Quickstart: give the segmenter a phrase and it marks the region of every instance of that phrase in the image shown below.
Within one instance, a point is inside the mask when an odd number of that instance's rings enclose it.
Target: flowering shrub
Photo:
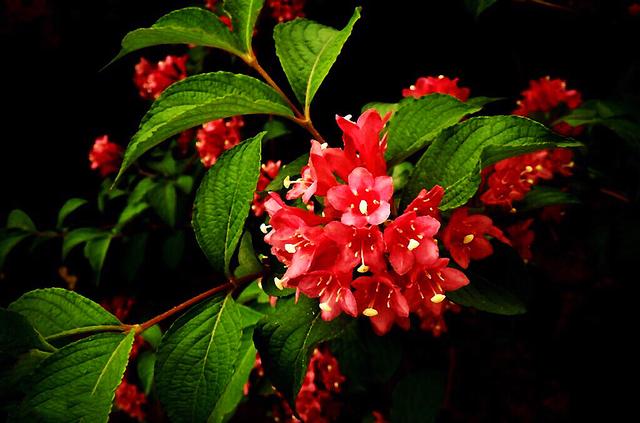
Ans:
[[[504,116],[490,111],[509,100],[475,96],[457,77],[421,76],[390,103],[368,103],[357,116],[335,116],[339,139],[324,137],[311,118],[313,100],[360,19],[359,7],[340,31],[305,18],[305,2],[226,0],[177,10],[125,36],[117,59],[148,47],[180,44],[185,54],[168,56],[158,62],[141,56],[134,68],[133,80],[142,101],[153,101],[126,148],[101,135],[89,151],[89,165],[103,181],[96,203],[73,197],[60,208],[55,227],[42,231],[21,209],[12,211],[0,238],[0,266],[18,244],[61,241],[62,260],[57,273],[67,287],[30,290],[2,310],[1,353],[7,356],[7,385],[17,391],[8,415],[15,421],[106,421],[112,411],[139,421],[222,422],[230,419],[319,422],[343,421],[433,421],[453,380],[442,381],[441,359],[427,348],[449,341],[445,334],[455,333],[455,318],[477,311],[509,316],[526,313],[537,256],[537,228],[560,226],[569,207],[580,202],[573,184],[588,173],[584,148],[594,127],[605,127],[625,140],[636,140],[636,115],[620,104],[587,100],[562,79],[542,78],[530,81],[520,100],[507,104]],[[262,66],[251,41],[268,27],[255,28],[263,6],[274,28],[275,52],[291,89],[283,89]],[[159,289],[162,281],[146,279],[143,268],[150,263],[174,279],[166,312],[141,294]],[[234,57],[229,68],[251,70],[254,76],[224,71],[199,72],[211,64],[202,57],[217,49]],[[84,269],[71,266],[80,246],[94,285],[75,275]],[[386,395],[380,403],[358,401],[369,391]],[[121,267],[126,288],[113,284],[115,267]],[[204,291],[187,299],[177,297],[200,288]],[[225,60],[216,52],[214,63]]]

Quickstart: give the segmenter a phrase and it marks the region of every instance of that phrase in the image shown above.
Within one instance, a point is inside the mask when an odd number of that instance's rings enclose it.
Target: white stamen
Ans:
[[[419,242],[414,239],[410,239],[408,244],[407,247],[408,250],[411,251],[418,247],[420,244]]]
[[[296,252],[296,246],[292,244],[288,243],[286,244],[285,245],[285,250],[290,253],[293,254]]]
[[[351,120],[352,119],[352,115],[350,114],[348,114],[343,117],[347,120]]]
[[[262,223],[260,226],[260,230],[263,234],[267,234],[270,228],[272,227],[269,225],[264,224],[266,223]]]
[[[369,307],[363,310],[363,315],[367,316],[368,317],[374,317],[378,315],[378,311],[375,309],[371,307]]]
[[[283,182],[283,186],[287,189],[289,189],[291,184],[290,176],[286,176]]]
[[[446,297],[445,295],[441,294],[436,294],[431,298],[431,302],[436,303],[441,303]]]
[[[475,237],[474,236],[473,234],[467,234],[463,239],[463,244],[468,244],[473,241]]]
[[[332,311],[332,309],[327,302],[322,302],[319,304],[319,308],[323,311],[328,312]]]
[[[326,149],[328,147],[328,143],[326,142],[324,143],[323,143],[320,145],[322,150]]]
[[[362,264],[357,268],[357,272],[361,273],[365,273],[369,271],[369,267],[367,265],[363,264]]]
[[[363,215],[367,215],[368,210],[368,206],[366,201],[365,200],[361,200],[359,204],[359,210]]]
[[[284,288],[284,283],[286,282],[285,278],[281,279],[277,277],[274,277],[274,282],[275,286],[280,290],[283,290]]]

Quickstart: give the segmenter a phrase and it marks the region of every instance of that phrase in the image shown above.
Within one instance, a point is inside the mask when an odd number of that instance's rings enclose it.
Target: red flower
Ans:
[[[304,8],[306,0],[269,0],[267,5],[270,9],[271,16],[279,22],[286,22],[301,17],[305,17]]]
[[[469,98],[470,92],[469,88],[458,87],[458,82],[459,78],[455,78],[452,80],[442,75],[435,77],[420,77],[413,86],[412,84],[408,89],[403,89],[402,93],[403,97],[413,96],[415,98],[419,98],[426,95],[434,93],[448,94],[464,102]]]
[[[453,291],[467,285],[469,281],[465,274],[459,270],[449,267],[449,259],[443,258],[439,258],[435,262],[428,266],[418,266],[413,269],[409,276],[409,283],[405,289],[404,294],[412,310],[416,310],[424,306],[428,306],[432,303],[440,303],[446,299],[445,291]]]
[[[414,211],[410,211],[397,218],[388,225],[384,232],[384,238],[389,256],[389,261],[396,272],[400,275],[404,275],[412,269],[415,264],[422,265],[427,265],[433,263],[438,257],[438,248],[433,238],[440,228],[440,222],[429,216],[422,216],[418,217]]]
[[[445,246],[449,251],[453,259],[462,267],[466,269],[469,265],[470,259],[479,260],[488,257],[494,252],[490,242],[485,237],[486,234],[509,245],[509,240],[504,236],[501,230],[494,226],[492,220],[487,216],[478,214],[469,216],[467,208],[460,208],[453,213],[449,222],[443,233],[443,242]]]
[[[633,16],[637,16],[640,15],[640,4],[638,3],[634,3],[630,5],[629,4],[628,11],[629,15]]]
[[[142,422],[146,419],[146,414],[143,408],[147,403],[146,395],[142,392],[139,389],[136,385],[123,380],[115,392],[115,401],[116,407],[124,412],[132,418]]]
[[[532,259],[531,245],[533,242],[536,234],[529,228],[533,222],[533,219],[531,218],[509,226],[506,230],[511,243],[524,261],[527,262]]]
[[[138,89],[141,97],[145,99],[157,99],[166,88],[175,82],[186,78],[186,63],[188,59],[188,55],[180,56],[173,56],[169,55],[164,60],[160,61],[156,64],[152,64],[143,57],[135,67],[134,82]]]
[[[115,315],[117,319],[121,321],[125,321],[129,315],[132,307],[135,303],[135,299],[130,297],[122,296],[115,296],[109,299],[106,299],[101,302],[101,306],[106,310],[110,312]]]
[[[358,315],[356,300],[350,288],[351,282],[351,273],[339,273],[337,268],[328,267],[324,270],[320,270],[308,272],[300,278],[297,284],[299,291],[312,298],[319,298],[319,306],[322,312],[321,315],[324,320],[331,320],[338,316],[342,311],[354,317]],[[329,255],[335,260],[336,259],[335,250],[335,244],[330,248],[334,248],[333,252],[325,251]]]
[[[364,112],[355,123],[344,117],[336,116],[336,122],[343,132],[344,151],[333,149],[328,153],[337,174],[345,181],[354,168],[359,166],[364,167],[375,176],[386,175],[387,166],[384,157],[387,146],[386,135],[380,138],[380,134],[391,114],[387,114],[383,119],[377,111],[371,109]]]
[[[339,149],[328,149],[326,144],[321,144],[314,140],[312,140],[309,160],[308,165],[303,168],[301,174],[302,178],[293,182],[287,177],[284,182],[285,188],[289,188],[292,184],[295,186],[287,192],[286,198],[290,200],[301,197],[304,203],[308,203],[313,195],[324,196],[330,188],[338,184],[338,183],[332,172],[332,169],[326,156],[326,152]]]
[[[338,266],[350,272],[357,266],[357,272],[361,273],[365,273],[369,271],[376,272],[381,272],[386,271],[386,264],[384,256],[385,246],[382,234],[380,230],[377,226],[371,226],[364,228],[357,228],[333,221],[326,225],[325,230],[328,236],[338,244],[341,248]]]
[[[355,294],[358,305],[358,309],[360,313],[370,318],[374,330],[378,335],[382,335],[388,332],[396,320],[400,318],[406,318],[409,314],[409,306],[399,287],[395,285],[391,276],[387,274],[380,274],[372,276],[363,276],[353,281],[352,285],[356,289]]]
[[[102,177],[104,177],[118,170],[122,160],[123,149],[119,145],[109,141],[108,135],[96,138],[89,155],[90,166],[92,170],[98,169]]]
[[[440,220],[440,214],[438,208],[441,201],[444,195],[444,190],[440,185],[436,185],[430,190],[422,189],[416,198],[409,204],[405,210],[405,212],[414,211],[419,216],[430,216],[436,219]]]
[[[374,177],[367,169],[360,167],[353,170],[348,177],[348,185],[339,185],[331,188],[327,193],[327,199],[330,205],[339,211],[343,212],[341,219],[342,223],[359,227],[367,225],[377,225],[382,223],[390,216],[390,202],[393,192],[393,182],[390,176],[382,176]]]
[[[276,176],[278,175],[281,165],[281,161],[275,162],[270,160],[266,163],[261,165],[260,175],[258,181],[256,190],[251,208],[255,216],[258,217],[262,216],[265,210],[264,204],[265,198],[262,193]]]
[[[414,311],[420,320],[420,327],[422,330],[431,332],[434,337],[438,337],[448,329],[444,317],[446,311],[459,312],[460,307],[448,300],[445,300],[439,303],[435,303],[431,301],[423,301]]]
[[[240,128],[244,126],[244,121],[241,116],[235,116],[228,119],[220,119],[209,122],[203,125],[197,132],[196,139],[197,137],[196,148],[201,159],[202,164],[207,168],[212,166],[223,152],[239,144],[241,137]]]

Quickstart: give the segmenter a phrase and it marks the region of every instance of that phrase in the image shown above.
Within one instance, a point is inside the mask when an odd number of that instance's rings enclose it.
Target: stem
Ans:
[[[551,9],[568,12],[573,12],[573,9],[572,9],[568,7],[542,0],[514,0],[515,2],[522,3],[528,3]]]
[[[50,341],[69,336],[98,332],[110,332],[120,331],[125,332],[129,330],[134,326],[131,325],[97,325],[93,326],[89,326],[77,328],[60,332],[49,336],[45,338],[46,341]]]

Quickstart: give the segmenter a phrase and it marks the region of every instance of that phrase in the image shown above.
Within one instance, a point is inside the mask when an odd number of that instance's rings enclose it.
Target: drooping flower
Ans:
[[[265,210],[264,204],[265,200],[265,196],[262,193],[267,187],[272,180],[276,178],[280,170],[281,165],[281,161],[274,161],[270,160],[261,165],[260,174],[251,208],[255,216],[258,217],[262,216]]]
[[[445,246],[449,251],[454,261],[462,267],[466,269],[469,265],[470,260],[479,260],[490,256],[493,252],[493,248],[486,235],[493,237],[509,245],[510,241],[506,238],[500,229],[494,226],[492,220],[487,216],[479,214],[469,215],[467,208],[460,208],[453,213],[449,222],[443,232],[442,239]]]
[[[398,217],[387,226],[384,232],[384,238],[387,249],[389,253],[389,261],[396,273],[403,275],[410,271],[417,264],[423,266],[433,263],[438,257],[438,248],[433,238],[440,228],[440,222],[430,216],[417,216],[415,211],[409,211]]]
[[[352,285],[355,289],[355,295],[358,305],[358,312],[370,318],[374,331],[380,335],[387,333],[398,318],[406,318],[409,314],[409,306],[399,287],[394,282],[391,276],[387,274],[380,274],[372,276],[362,276],[353,281]]]
[[[444,317],[446,312],[453,312],[455,313],[460,311],[460,307],[452,302],[445,299],[444,301],[437,303],[430,301],[423,301],[415,310],[411,310],[420,318],[420,329],[431,332],[434,337],[439,337],[443,333],[447,332],[448,328]]]
[[[419,98],[426,95],[435,93],[448,94],[464,102],[468,100],[470,93],[470,88],[458,87],[459,78],[450,79],[440,74],[438,77],[419,77],[416,82],[407,89],[403,89],[402,93],[403,97],[410,97]]]
[[[165,59],[154,64],[142,57],[140,61],[135,67],[134,82],[139,91],[140,96],[145,99],[156,100],[166,88],[175,82],[186,78],[186,63],[189,55],[177,56],[168,55]]]
[[[338,185],[330,189],[327,193],[327,199],[330,205],[337,210],[343,212],[341,219],[342,223],[360,228],[366,225],[377,225],[383,223],[390,215],[390,203],[393,192],[393,182],[391,177],[385,176],[374,177],[371,172],[364,168],[358,167],[351,172],[348,177],[348,185]]]
[[[123,148],[119,145],[110,141],[108,135],[96,138],[96,139],[89,153],[90,168],[94,170],[99,170],[100,174],[104,177],[112,173],[117,172],[122,160]]]
[[[123,380],[116,390],[115,395],[115,403],[116,407],[131,417],[141,422],[146,420],[146,412],[143,410],[147,403],[147,397],[135,384],[129,383],[127,380]]]
[[[438,208],[444,195],[444,190],[440,185],[436,185],[430,190],[422,189],[418,195],[405,209],[405,213],[411,211],[415,212],[417,216],[430,216],[435,219],[440,220],[440,213]]]
[[[241,116],[235,116],[228,119],[219,119],[206,123],[197,131],[196,138],[197,138],[196,147],[202,163],[206,168],[211,167],[223,152],[239,144],[241,137],[240,130],[244,125],[244,121]]]
[[[269,7],[271,16],[278,22],[286,22],[300,17],[304,17],[304,7],[307,0],[268,0],[267,6]]]
[[[532,257],[531,246],[535,238],[535,233],[530,228],[533,222],[533,218],[530,218],[512,225],[506,228],[509,240],[524,261],[526,262],[530,261]]]

